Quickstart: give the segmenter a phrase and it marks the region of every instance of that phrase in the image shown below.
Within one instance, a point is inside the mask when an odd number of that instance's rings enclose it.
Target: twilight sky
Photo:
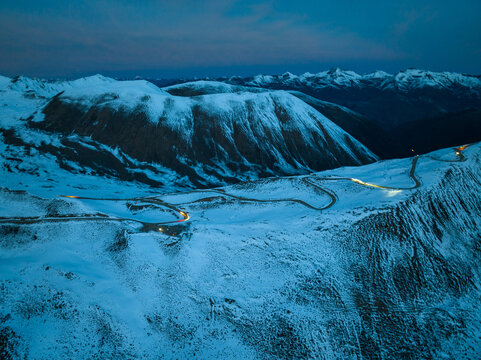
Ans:
[[[137,75],[168,78],[202,76],[247,75],[260,73],[317,72],[336,66],[357,71],[361,73],[378,69],[394,72],[410,67],[439,71],[452,71],[481,74],[481,0],[294,0],[262,1],[214,0],[149,0],[137,1],[115,0],[78,1],[62,0],[1,0],[0,5],[0,74],[10,76],[18,74],[48,77],[75,77],[98,73],[110,76],[132,77]]]

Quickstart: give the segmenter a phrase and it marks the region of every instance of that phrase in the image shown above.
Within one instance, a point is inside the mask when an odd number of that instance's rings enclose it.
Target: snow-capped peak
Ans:
[[[393,75],[381,70],[377,70],[373,72],[365,75],[363,76],[366,78],[381,78],[379,79],[389,78],[393,76]]]

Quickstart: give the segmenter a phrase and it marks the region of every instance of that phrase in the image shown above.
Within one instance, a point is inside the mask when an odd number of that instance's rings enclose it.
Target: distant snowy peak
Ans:
[[[445,72],[440,73],[413,69],[410,69],[403,72],[400,72],[393,77],[394,82],[399,86],[404,86],[410,88],[436,87],[445,88],[449,88],[455,86],[460,86],[468,88],[476,88],[481,89],[481,79],[475,76],[465,75],[457,73]]]
[[[55,93],[58,93],[59,83],[40,80],[41,79],[34,79],[22,76],[18,76],[13,78],[2,77],[0,81],[0,89],[3,91],[9,91],[33,95],[40,97],[49,97],[55,95]]]
[[[331,85],[350,85],[354,82],[362,79],[362,76],[352,71],[345,71],[338,68],[332,68],[332,69],[314,74],[310,73],[305,73],[301,75],[295,75],[289,72],[287,72],[281,75],[257,75],[245,84],[255,86],[269,86],[276,83],[284,84],[287,86],[298,86],[302,84],[326,86]],[[235,81],[240,78],[233,77],[231,80]]]
[[[382,71],[376,71],[372,73],[361,75],[353,71],[348,71],[337,68],[332,69],[314,74],[310,73],[299,75],[288,73],[280,75],[258,75],[249,79],[245,79],[245,85],[262,87],[283,86],[305,86],[321,88],[328,87],[355,87],[374,86],[384,88],[395,88],[401,90],[408,90],[427,87],[450,88],[460,87],[481,90],[481,79],[476,76],[447,72],[435,72],[413,69],[405,70],[393,75]],[[240,78],[232,77],[229,82],[236,83],[240,83]]]
[[[346,71],[339,68],[334,68],[314,75],[309,77],[305,74],[300,76],[303,78],[309,79],[316,78],[321,78],[336,84],[342,85],[347,84],[351,84],[362,79],[360,75],[352,71]]]
[[[27,77],[23,76],[18,76],[13,78],[3,77],[0,78],[0,90],[19,92],[46,98],[54,96],[60,92],[69,90],[90,89],[94,91],[117,81],[115,80],[98,74],[92,76],[86,77],[71,81],[52,81]]]
[[[186,97],[226,93],[253,92],[263,92],[267,90],[243,86],[229,84],[222,82],[214,81],[201,80],[197,81],[194,81],[182,83],[162,88],[171,95]]]

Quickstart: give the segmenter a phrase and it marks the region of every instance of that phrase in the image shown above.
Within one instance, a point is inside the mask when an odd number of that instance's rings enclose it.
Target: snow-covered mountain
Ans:
[[[216,82],[198,82],[160,89],[147,81],[117,81],[100,75],[67,82],[48,82],[26,78],[1,79],[0,100],[4,102],[2,125],[5,139],[11,143],[20,142],[26,147],[56,156],[60,164],[72,170],[77,166],[128,180],[134,179],[159,186],[159,176],[154,180],[150,174],[176,174],[176,183],[188,186],[210,186],[267,176],[295,174],[347,165],[365,164],[376,160],[376,156],[363,145],[309,105],[287,92],[245,88]]]
[[[263,75],[248,78],[234,77],[223,80],[232,84],[274,89],[297,90],[322,100],[342,105],[361,113],[376,121],[381,125],[388,129],[407,122],[448,113],[461,111],[471,108],[481,108],[481,77],[447,72],[434,72],[411,69],[394,74],[390,74],[380,71],[368,74],[361,75],[354,72],[334,68],[316,74],[306,73],[302,75],[294,75],[290,73],[275,76]]]

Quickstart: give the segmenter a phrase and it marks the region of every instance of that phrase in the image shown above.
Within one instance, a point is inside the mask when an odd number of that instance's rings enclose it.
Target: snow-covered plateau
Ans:
[[[173,95],[144,81],[134,86],[99,77],[63,83],[54,83],[0,78],[0,179],[0,354],[5,358],[60,359],[240,359],[481,359],[481,143],[449,148],[423,155],[314,172],[306,165],[298,174],[247,180],[233,185],[192,190],[191,180],[164,164],[155,164],[78,131],[67,132],[34,126],[48,120],[43,110],[57,101],[83,109],[138,106],[138,99],[148,94],[143,110],[157,122],[167,105],[189,114],[193,105],[229,112],[247,98],[269,109],[277,101],[294,105],[287,125],[312,130],[320,123],[333,139],[329,149],[340,147],[347,155],[346,135],[359,151],[375,160],[370,151],[299,99],[285,92],[212,92],[221,85],[208,84],[208,95]],[[280,121],[256,117],[254,122],[265,121],[277,130]],[[192,140],[189,126],[180,134]],[[300,120],[303,111],[314,116]]]

